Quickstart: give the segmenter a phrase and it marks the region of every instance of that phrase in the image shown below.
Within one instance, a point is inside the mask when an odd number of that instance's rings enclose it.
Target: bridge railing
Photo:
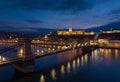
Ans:
[[[50,48],[44,49],[44,47],[42,51],[39,47],[39,50],[35,51],[32,56],[36,57],[37,56],[42,56],[55,53],[63,51],[68,50],[75,48],[79,48],[87,46],[91,46],[90,41],[91,40],[83,40],[80,42],[76,42],[78,41],[71,43],[67,42],[66,44],[68,43],[69,45],[64,45],[58,48],[59,47],[55,48]],[[18,57],[16,56],[9,58],[4,57],[0,56],[0,62],[3,63],[11,62],[20,60],[24,60],[26,58],[22,57]],[[22,44],[18,45],[10,46],[11,47],[5,48],[5,49],[0,51],[0,53],[6,52],[10,50],[12,50],[19,47],[20,46],[24,45]],[[36,46],[38,46],[37,44]]]
[[[39,50],[32,55],[38,56],[42,56],[48,54],[57,52],[71,49],[76,48],[85,47],[86,46],[90,46],[90,42],[88,41],[84,41],[80,43],[73,43],[75,44],[71,43],[69,46],[65,46],[58,48],[54,49],[56,48],[49,48],[45,50]]]

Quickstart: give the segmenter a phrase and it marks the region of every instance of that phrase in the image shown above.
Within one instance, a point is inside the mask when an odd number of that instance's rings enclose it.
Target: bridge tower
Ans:
[[[17,54],[18,58],[22,58],[24,59],[16,62],[15,61],[15,65],[16,69],[24,73],[27,73],[35,71],[34,70],[34,57],[32,56],[31,45],[31,41],[32,39],[28,37],[23,37],[25,38],[19,38],[18,41],[18,45],[20,45],[17,50]]]

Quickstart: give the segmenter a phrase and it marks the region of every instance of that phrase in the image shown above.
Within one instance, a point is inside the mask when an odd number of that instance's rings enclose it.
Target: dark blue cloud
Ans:
[[[32,24],[36,24],[39,23],[40,24],[44,22],[40,20],[27,20],[25,21]]]
[[[92,8],[93,4],[92,4],[88,2],[86,1],[88,0],[3,0],[8,2],[11,3],[7,5],[6,8],[19,9],[35,10],[49,10],[52,11],[50,10],[57,11],[79,11],[88,9]]]
[[[7,21],[1,20],[0,21],[0,26],[4,26],[8,27],[9,26]],[[10,28],[11,28],[11,27],[10,26]]]
[[[4,25],[4,21],[0,20],[0,25]]]
[[[120,0],[0,0],[0,30],[15,30],[19,29],[20,30],[35,31],[35,32],[40,29],[37,28],[58,28],[67,28],[71,27],[79,29],[84,29],[93,27],[100,26],[113,22],[118,21],[120,21]]]
[[[120,9],[116,9],[114,10],[113,10],[109,13],[112,14],[120,14]]]
[[[4,26],[0,27],[0,30],[13,31],[17,30],[15,31],[19,30],[15,27],[9,26],[5,25],[7,26],[3,25]]]

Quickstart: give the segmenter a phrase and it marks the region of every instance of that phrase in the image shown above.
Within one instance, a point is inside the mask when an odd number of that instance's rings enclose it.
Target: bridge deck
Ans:
[[[7,58],[9,59],[5,58],[4,60],[0,60],[0,66],[1,66],[13,63],[17,61],[21,61],[28,60],[32,58],[38,58],[46,56],[53,55],[53,54],[62,52],[70,50],[75,49],[86,47],[87,49],[88,46],[78,46],[74,47],[69,47],[61,49],[50,50],[38,52],[32,55],[34,56],[26,58],[22,57],[19,57],[15,56],[17,57]],[[95,48],[99,47],[97,45],[95,46],[89,46],[90,47],[97,47]]]

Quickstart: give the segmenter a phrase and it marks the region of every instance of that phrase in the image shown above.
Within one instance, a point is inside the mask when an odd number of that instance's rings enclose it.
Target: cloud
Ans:
[[[114,10],[113,10],[109,13],[112,14],[120,14],[120,9],[116,9]]]
[[[4,25],[0,27],[0,30],[11,31],[16,29],[17,31],[17,28],[15,27],[9,26],[5,25],[7,26]]]
[[[7,23],[5,21],[1,20],[0,21],[0,25],[5,25]]]
[[[36,28],[41,28],[39,27],[48,28],[66,28],[70,27],[77,28],[90,28],[96,26],[100,26],[106,24],[110,22],[118,21],[120,18],[120,9],[119,0],[0,0],[0,29],[7,29],[11,28],[14,30],[16,30],[12,28],[12,26],[22,30],[27,30],[27,28],[30,32],[31,27]],[[4,27],[1,27],[2,26]]]
[[[68,11],[72,11],[73,12],[80,11],[88,9],[90,9],[93,5],[86,0],[6,0],[4,1],[11,3],[6,7],[14,9],[20,8],[19,9],[34,10],[49,10],[52,11],[50,10],[55,11],[65,11],[63,12]]]
[[[25,21],[31,24],[39,24],[37,23],[41,24],[44,22],[40,20],[27,20]]]
[[[14,32],[25,33],[25,34],[29,33],[32,34],[30,33],[34,33],[37,34],[35,33],[42,34],[47,34],[51,32],[56,32],[58,30],[54,29],[50,29],[41,27],[40,28],[28,27],[24,27],[16,28],[18,27],[9,26],[5,25],[7,26],[3,26],[1,27],[0,25],[0,31]]]
[[[13,32],[32,32],[30,33],[35,32],[39,31],[34,28],[26,27],[22,27],[16,28],[18,27],[9,26],[5,25],[7,26],[3,25],[5,26],[0,26],[0,30],[4,31]]]
[[[2,21],[0,21],[0,25],[3,25],[5,23]]]

